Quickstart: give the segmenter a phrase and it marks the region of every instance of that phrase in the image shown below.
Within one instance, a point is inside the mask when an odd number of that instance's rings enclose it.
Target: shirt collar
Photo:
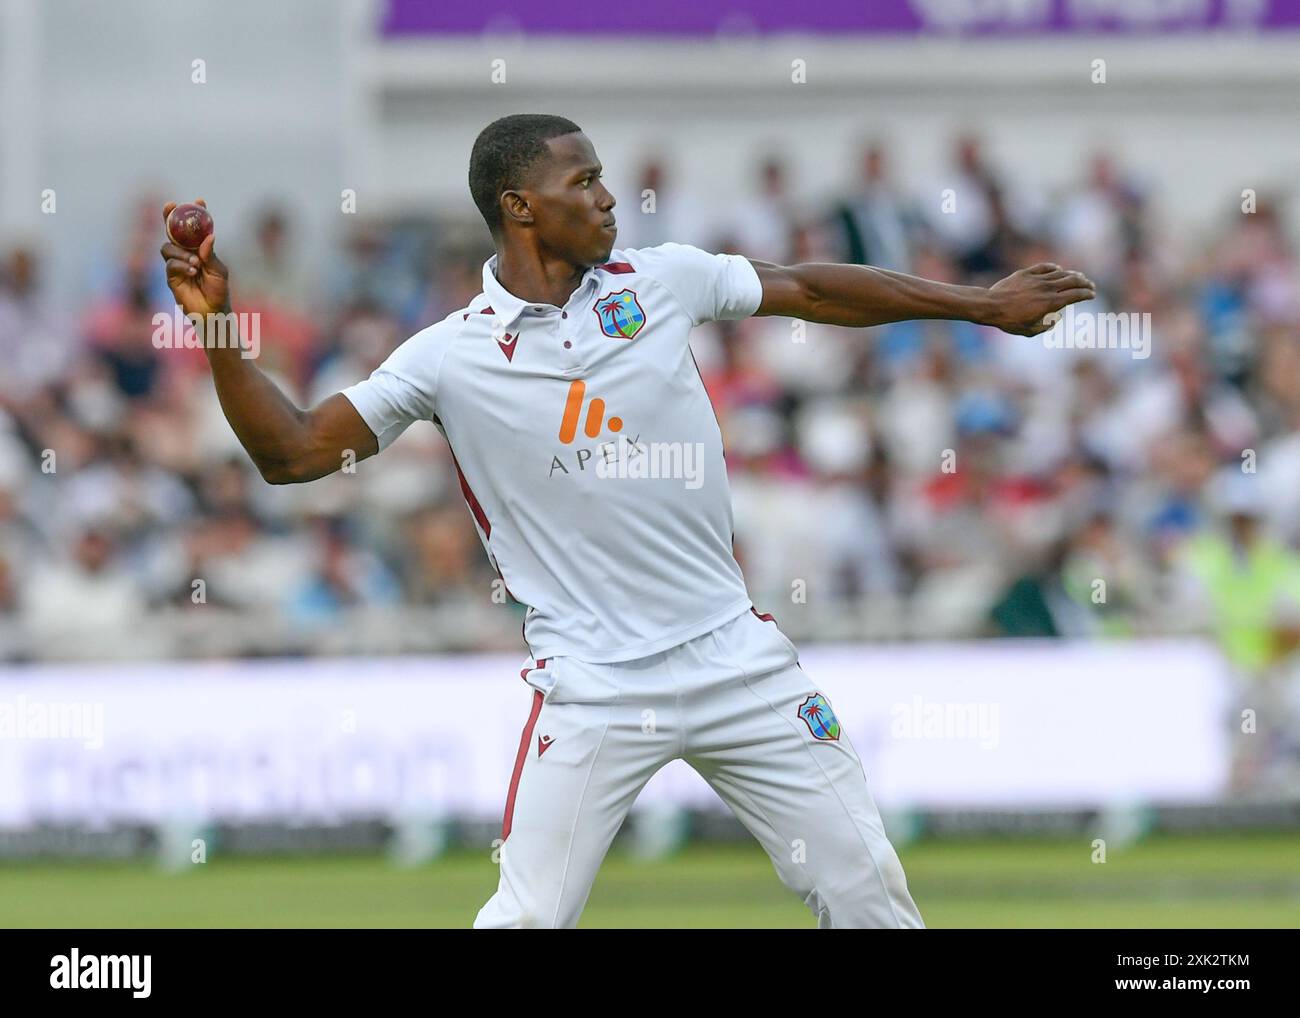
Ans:
[[[507,290],[499,281],[495,275],[499,257],[494,253],[483,265],[483,292],[496,318],[504,327],[509,328],[516,319],[528,309],[538,306],[522,300]],[[590,267],[571,297],[570,302],[585,299],[587,290],[598,282],[597,267]]]

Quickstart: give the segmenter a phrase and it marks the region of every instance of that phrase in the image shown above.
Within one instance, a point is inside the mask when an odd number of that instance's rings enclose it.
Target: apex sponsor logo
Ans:
[[[702,443],[658,442],[643,443],[638,435],[631,438],[621,433],[625,422],[615,415],[605,419],[606,403],[598,396],[586,401],[586,383],[577,379],[570,384],[559,430],[559,440],[566,445],[573,444],[582,423],[582,433],[588,438],[597,439],[606,428],[617,436],[593,448],[577,448],[573,454],[573,464],[583,473],[594,456],[594,470],[600,478],[636,479],[683,479],[688,489],[698,489],[703,484],[702,473],[706,451]],[[548,476],[571,473],[570,467],[557,455],[553,455]],[[583,423],[584,401],[587,408]]]
[[[497,342],[500,348],[505,355],[508,361],[512,362],[519,336],[517,333],[512,337],[509,333],[505,333],[503,338],[498,338]]]
[[[542,756],[547,749],[554,743],[554,737],[547,735],[538,735],[537,753],[538,757]]]
[[[586,392],[586,385],[584,381],[576,380],[571,383],[568,393],[559,431],[559,440],[565,444],[571,444],[576,436],[583,403]],[[606,406],[604,399],[592,397],[588,406],[584,430],[586,437],[594,439],[601,434]],[[616,433],[622,431],[623,423],[621,417],[611,416],[607,422],[609,430]]]
[[[148,998],[151,992],[151,955],[82,955],[75,946],[67,955],[55,955],[51,960],[50,986],[54,989],[130,989],[134,998]]]

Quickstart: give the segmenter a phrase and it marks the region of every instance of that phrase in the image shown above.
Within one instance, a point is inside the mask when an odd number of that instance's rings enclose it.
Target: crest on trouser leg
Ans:
[[[824,741],[837,741],[840,734],[840,724],[829,703],[821,693],[815,693],[808,696],[798,709],[798,716],[805,722],[814,738]]]

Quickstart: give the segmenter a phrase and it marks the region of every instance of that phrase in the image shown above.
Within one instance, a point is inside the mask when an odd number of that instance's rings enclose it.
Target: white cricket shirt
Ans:
[[[483,266],[483,292],[471,304],[409,338],[366,380],[343,390],[384,448],[415,420],[432,420],[448,440],[481,541],[511,596],[528,607],[523,632],[533,658],[569,656],[596,663],[633,660],[679,645],[730,620],[752,606],[732,551],[733,519],[720,430],[687,341],[692,328],[705,321],[749,317],[761,303],[762,287],[754,267],[741,256],[714,255],[688,245],[669,243],[646,249],[614,250],[608,263],[589,269],[564,307],[528,303],[506,291],[495,277],[496,255]]]

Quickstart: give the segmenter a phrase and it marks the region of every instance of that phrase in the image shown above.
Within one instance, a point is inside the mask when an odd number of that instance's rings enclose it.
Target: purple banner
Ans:
[[[650,0],[604,4],[564,4],[549,0],[389,0],[381,31],[387,36],[479,34],[489,32],[566,35],[654,35],[697,36],[796,33],[814,34],[1009,35],[1064,34],[1153,35],[1229,31],[1271,31],[1300,29],[1300,0],[802,0]]]

